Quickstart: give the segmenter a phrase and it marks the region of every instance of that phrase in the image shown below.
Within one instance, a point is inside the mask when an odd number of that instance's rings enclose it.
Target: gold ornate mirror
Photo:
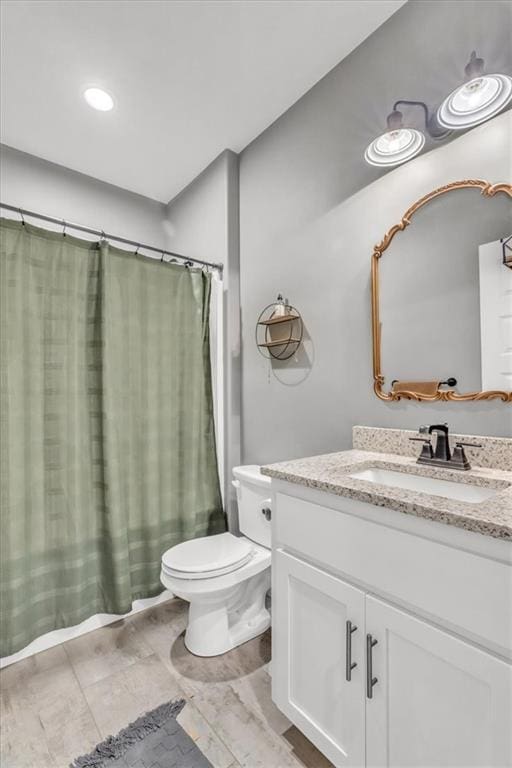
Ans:
[[[512,403],[512,270],[505,253],[512,229],[512,185],[504,183],[492,184],[484,180],[470,179],[451,183],[432,191],[413,204],[375,247],[372,258],[372,317],[374,392],[381,400],[460,401],[497,399]]]

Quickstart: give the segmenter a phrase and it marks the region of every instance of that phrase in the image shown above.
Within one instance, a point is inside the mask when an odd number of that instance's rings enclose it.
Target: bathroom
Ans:
[[[352,766],[504,768],[512,763],[512,3],[506,0],[109,0],[3,0],[1,70],[1,541],[0,762],[3,768],[172,768],[347,768]]]

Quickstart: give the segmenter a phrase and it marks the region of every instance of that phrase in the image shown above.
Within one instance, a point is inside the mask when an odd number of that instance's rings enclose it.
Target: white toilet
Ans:
[[[270,507],[270,478],[261,475],[259,466],[253,465],[233,468],[234,482],[237,493],[240,532],[244,535],[239,537],[226,533],[191,540],[168,549],[162,557],[161,580],[164,586],[177,596],[190,603],[187,629],[185,635],[185,645],[194,654],[200,656],[213,656],[222,654],[264,632],[270,626],[270,615],[265,605],[266,594],[270,588],[271,538]]]

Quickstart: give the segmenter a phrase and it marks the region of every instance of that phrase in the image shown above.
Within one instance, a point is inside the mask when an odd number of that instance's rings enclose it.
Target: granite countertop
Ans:
[[[392,454],[353,449],[341,452],[268,465],[261,468],[262,474],[278,479],[395,510],[407,514],[448,524],[496,538],[512,540],[512,471],[476,467],[466,472],[417,464],[414,458]],[[392,487],[350,477],[350,474],[369,468],[387,469],[418,475],[497,489],[497,493],[488,500],[478,503],[463,502],[421,492]]]

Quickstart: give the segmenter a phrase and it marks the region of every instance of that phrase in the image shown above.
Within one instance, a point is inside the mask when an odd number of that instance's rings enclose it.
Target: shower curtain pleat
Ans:
[[[4,219],[1,223],[1,517],[0,538],[1,572],[1,656],[10,655],[48,631],[78,623],[96,613],[126,613],[135,599],[158,594],[162,589],[159,581],[160,557],[167,548],[186,539],[226,530],[218,480],[213,417],[208,335],[210,276],[198,270],[160,263],[115,249]]]

